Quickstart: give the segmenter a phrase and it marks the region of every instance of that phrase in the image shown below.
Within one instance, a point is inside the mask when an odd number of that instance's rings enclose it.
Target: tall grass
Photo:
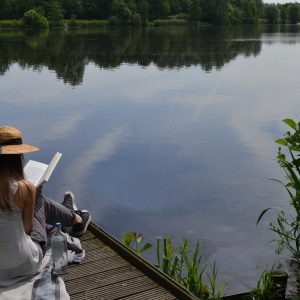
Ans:
[[[183,237],[181,244],[176,246],[173,243],[172,238],[168,237],[158,238],[156,242],[156,254],[157,262],[155,265],[158,269],[173,279],[201,300],[220,300],[224,292],[224,284],[217,288],[217,280],[218,270],[216,265],[214,262],[213,264],[211,273],[207,272],[207,264],[202,262],[202,248],[199,241],[194,249],[191,248],[187,239]],[[143,235],[135,232],[126,232],[122,234],[122,243],[139,255],[153,246],[149,243],[143,243]]]
[[[172,239],[168,237],[157,239],[157,245],[156,249],[157,261],[156,267],[176,281],[197,297],[200,299],[207,299],[218,300],[222,297],[224,290],[224,285],[218,288],[217,285],[217,275],[218,271],[215,262],[213,265],[212,274],[207,273],[207,264],[202,262],[202,248],[199,243],[197,243],[195,249],[191,249],[187,240],[188,239],[183,238],[181,244],[178,246],[173,245]]]

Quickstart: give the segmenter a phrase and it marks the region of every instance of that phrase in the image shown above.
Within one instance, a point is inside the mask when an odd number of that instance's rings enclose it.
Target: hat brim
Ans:
[[[0,154],[21,154],[33,152],[35,152],[41,150],[37,147],[25,144],[22,144],[18,145],[8,145],[0,147]]]

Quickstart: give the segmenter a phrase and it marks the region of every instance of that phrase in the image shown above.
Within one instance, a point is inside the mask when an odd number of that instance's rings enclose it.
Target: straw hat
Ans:
[[[17,129],[13,127],[9,126],[2,126],[4,127],[0,127],[0,154],[20,154],[38,151],[40,149],[39,148],[29,145],[23,143],[22,140],[22,132]]]

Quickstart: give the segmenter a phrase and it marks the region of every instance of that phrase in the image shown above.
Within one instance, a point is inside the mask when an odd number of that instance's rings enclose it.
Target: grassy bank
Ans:
[[[0,28],[22,28],[23,26],[23,21],[21,20],[0,20]]]
[[[50,27],[67,27],[65,26],[72,28],[72,27],[77,28],[100,27],[101,27],[105,26],[109,24],[109,20],[63,20],[63,21],[58,24],[59,23],[54,23],[50,21],[49,24]],[[15,28],[26,28],[26,25],[25,27],[23,21],[24,20],[21,19],[17,20],[0,20],[0,28],[14,29]]]
[[[150,25],[157,26],[166,26],[171,25],[184,26],[189,24],[189,21],[184,19],[162,19],[160,20],[155,20],[150,23]]]
[[[107,20],[78,20],[70,19],[68,20],[64,20],[63,23],[65,26],[77,28],[98,27],[101,27],[105,26],[109,24],[109,21]]]
[[[86,28],[101,27],[109,25],[114,26],[125,26],[121,25],[111,24],[109,20],[84,20],[80,19],[76,20],[72,19],[66,19],[58,23],[54,23],[49,20],[49,27],[57,27],[80,28]],[[168,26],[172,25],[179,26],[186,26],[192,23],[185,19],[162,19],[160,20],[154,20],[145,26]],[[25,28],[24,24],[22,19],[18,20],[0,20],[0,28]],[[141,26],[139,25],[128,25],[131,26]]]

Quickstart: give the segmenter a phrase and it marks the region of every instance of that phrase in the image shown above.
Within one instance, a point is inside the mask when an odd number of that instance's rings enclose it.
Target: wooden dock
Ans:
[[[195,300],[196,298],[170,278],[159,271],[151,264],[130,250],[117,240],[102,229],[98,227],[94,224],[90,224],[88,231],[81,239],[82,245],[86,252],[86,256],[83,262],[78,265],[71,265],[66,283],[67,290],[70,296],[71,300],[88,300],[92,299],[99,300],[111,300],[115,299],[138,300],[169,300],[178,299]]]

